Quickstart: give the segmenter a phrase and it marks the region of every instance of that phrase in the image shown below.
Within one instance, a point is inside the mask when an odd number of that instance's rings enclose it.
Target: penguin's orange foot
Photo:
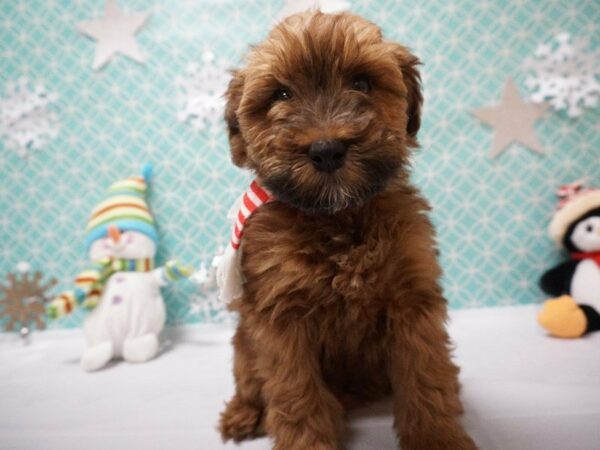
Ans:
[[[566,295],[555,299],[548,300],[544,303],[540,312],[537,318],[540,325],[553,335],[557,337],[566,338],[576,338],[580,337],[585,333],[587,326],[587,320],[583,311],[570,296]]]

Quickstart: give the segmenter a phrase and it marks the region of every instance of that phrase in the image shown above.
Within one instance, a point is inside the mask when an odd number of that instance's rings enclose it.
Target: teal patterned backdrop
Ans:
[[[121,0],[120,7],[126,11],[151,11],[151,18],[136,38],[147,58],[143,65],[120,55],[97,73],[91,69],[96,43],[78,32],[74,25],[103,12],[103,0],[3,0],[0,4],[0,98],[8,82],[25,76],[59,95],[50,107],[61,126],[56,137],[24,159],[0,141],[0,276],[13,270],[22,260],[60,281],[54,292],[69,286],[72,278],[86,263],[83,245],[84,228],[88,215],[113,180],[136,174],[143,161],[153,163],[156,171],[150,201],[160,227],[160,258],[175,257],[194,264],[208,261],[230,233],[225,213],[251,176],[231,166],[223,127],[221,122],[198,131],[178,118],[177,78],[185,74],[191,63],[203,64],[203,53],[210,51],[228,67],[235,67],[251,43],[260,41],[283,7],[283,1],[199,0]],[[488,158],[493,132],[474,118],[470,110],[498,102],[507,77],[513,77],[524,94],[523,62],[540,45],[562,31],[591,39],[592,48],[599,45],[600,3],[596,0],[496,1],[474,0],[400,1],[350,0],[351,10],[380,24],[388,38],[407,44],[422,59],[425,100],[420,151],[414,156],[414,179],[434,204],[433,218],[438,228],[446,294],[453,307],[474,307],[537,302],[544,299],[536,284],[540,272],[560,257],[545,233],[553,209],[557,184],[587,176],[595,185],[600,185],[600,113],[595,109],[574,120],[553,111],[539,121],[537,130],[547,155],[538,155],[517,144],[496,159]],[[165,290],[170,324],[208,319],[205,314],[190,309],[189,300],[198,296],[197,289],[189,282]],[[78,313],[51,326],[78,326],[83,314]]]

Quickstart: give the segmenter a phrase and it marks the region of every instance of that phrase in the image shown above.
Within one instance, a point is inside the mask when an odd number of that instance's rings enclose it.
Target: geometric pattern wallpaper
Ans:
[[[96,43],[80,34],[74,25],[104,11],[104,0],[14,0],[0,3],[0,98],[7,82],[23,77],[42,83],[59,97],[50,107],[61,125],[57,136],[25,160],[0,141],[0,278],[24,261],[59,281],[54,292],[70,287],[72,278],[86,265],[83,231],[90,211],[113,181],[138,173],[143,162],[151,162],[156,170],[149,199],[159,227],[161,262],[173,257],[196,266],[208,261],[230,235],[226,212],[252,176],[231,165],[223,124],[198,130],[178,120],[176,80],[192,62],[201,63],[203,52],[210,51],[232,68],[238,65],[249,45],[262,39],[282,8],[281,0],[220,0],[168,1],[120,0],[123,11],[151,11],[151,18],[136,38],[147,58],[143,65],[119,55],[98,73],[91,69]],[[432,217],[437,227],[446,294],[453,308],[534,303],[544,299],[536,284],[541,272],[561,257],[545,232],[555,203],[557,185],[583,177],[600,186],[600,109],[588,111],[576,119],[551,111],[535,127],[547,154],[542,156],[516,144],[496,159],[489,158],[493,131],[475,119],[471,110],[499,102],[507,77],[512,77],[524,96],[526,74],[521,64],[538,46],[564,30],[575,37],[590,37],[592,49],[600,45],[600,4],[597,0],[499,1],[473,0],[407,2],[372,0],[350,0],[351,10],[381,25],[387,38],[407,44],[421,58],[425,100],[419,150],[414,155],[414,180],[433,204]],[[207,320],[207,315],[190,308],[190,300],[199,294],[192,283],[177,283],[164,290],[170,324]],[[71,327],[80,325],[83,313],[78,313],[49,326]]]

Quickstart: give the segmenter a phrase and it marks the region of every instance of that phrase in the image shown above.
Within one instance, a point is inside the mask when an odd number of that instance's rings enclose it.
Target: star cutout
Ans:
[[[540,142],[534,128],[535,123],[550,107],[546,104],[536,104],[524,102],[521,98],[514,82],[509,78],[506,83],[500,104],[476,109],[472,112],[477,118],[494,129],[491,157],[494,158],[504,151],[513,143],[517,142],[540,154],[546,153]]]
[[[98,70],[111,61],[115,54],[120,53],[140,63],[145,59],[134,36],[146,22],[150,14],[147,12],[138,12],[126,14],[118,8],[117,0],[107,0],[105,4],[104,17],[88,21],[80,22],[75,26],[79,32],[96,40],[97,44],[94,61],[92,66],[94,70]]]

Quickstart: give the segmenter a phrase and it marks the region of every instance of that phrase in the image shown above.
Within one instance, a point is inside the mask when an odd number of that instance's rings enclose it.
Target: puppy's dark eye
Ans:
[[[361,92],[366,94],[370,92],[371,90],[371,84],[369,78],[365,76],[358,76],[353,79],[352,84],[353,89]]]
[[[589,233],[593,232],[594,229],[592,225],[590,224],[589,223],[586,227],[586,231]]]
[[[287,101],[291,99],[292,95],[291,91],[287,88],[280,88],[275,91],[273,97],[275,101]]]

